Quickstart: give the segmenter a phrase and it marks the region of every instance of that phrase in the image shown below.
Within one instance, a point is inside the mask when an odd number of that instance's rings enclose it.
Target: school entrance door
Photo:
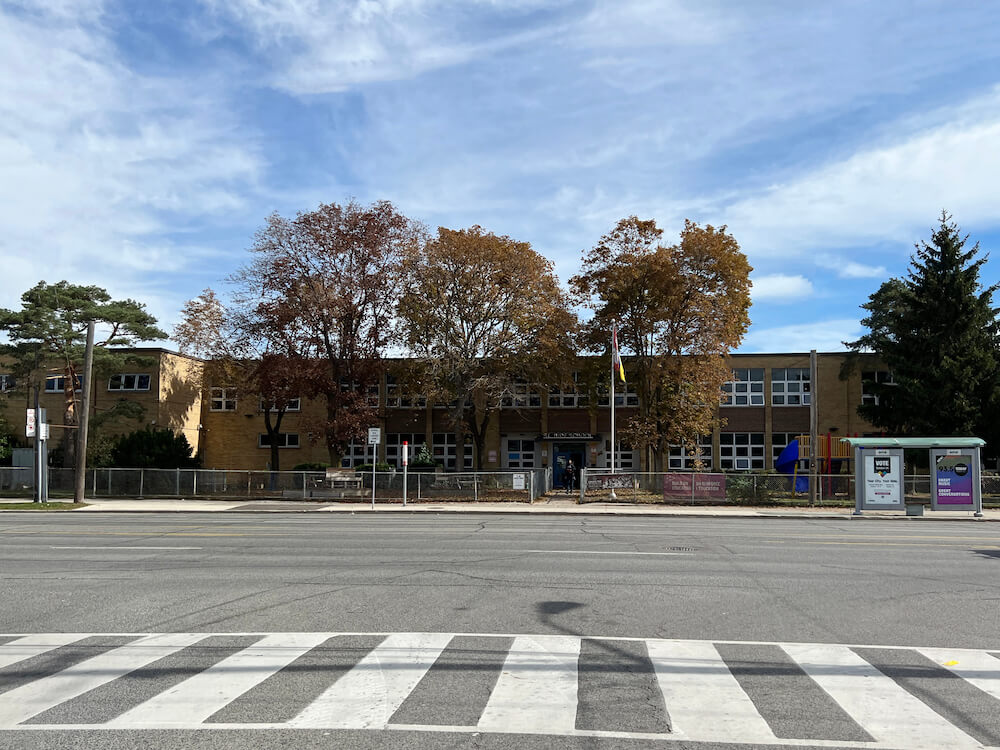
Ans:
[[[584,459],[586,455],[586,446],[582,443],[561,443],[553,446],[554,461],[553,480],[554,487],[561,488],[565,487],[564,478],[564,472],[568,462],[572,459],[575,469],[574,487],[579,487],[580,468],[584,466]]]

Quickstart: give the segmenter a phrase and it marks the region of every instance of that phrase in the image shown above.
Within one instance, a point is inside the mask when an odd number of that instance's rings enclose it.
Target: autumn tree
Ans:
[[[570,281],[576,300],[595,312],[588,324],[586,339],[591,350],[608,352],[612,324],[618,323],[620,350],[631,354],[627,375],[640,395],[640,412],[622,429],[622,437],[633,446],[649,451],[653,471],[662,471],[671,445],[697,445],[699,436],[710,433],[716,424],[722,384],[731,378],[725,356],[739,344],[749,325],[750,287],[750,265],[726,227],[700,226],[687,220],[677,244],[667,246],[662,243],[662,231],[653,220],[641,220],[634,216],[624,219],[593,248],[583,254],[581,273]]]
[[[944,211],[929,241],[918,242],[906,277],[888,279],[862,307],[869,313],[861,322],[869,332],[847,346],[856,352],[869,351],[878,354],[893,375],[891,382],[865,384],[877,397],[877,403],[860,405],[858,413],[876,426],[896,434],[983,436],[992,444],[998,435],[998,387],[1000,383],[1000,324],[992,299],[999,285],[983,286],[979,275],[987,257],[980,255],[979,243],[966,248],[967,238]]]
[[[274,213],[256,236],[250,249],[254,259],[232,277],[238,288],[235,301],[254,322],[254,335],[265,341],[284,341],[284,352],[295,351],[299,357],[318,363],[310,372],[307,395],[321,398],[325,404],[325,416],[315,432],[325,441],[332,465],[337,465],[352,440],[358,439],[373,417],[366,398],[370,387],[377,386],[382,374],[382,356],[391,335],[403,257],[417,245],[422,236],[422,228],[404,216],[386,200],[365,207],[353,201],[345,205],[325,204],[290,220]]]
[[[2,350],[13,359],[19,381],[43,386],[47,375],[54,372],[63,378],[64,411],[63,424],[73,427],[78,421],[78,398],[74,385],[79,385],[89,320],[97,324],[100,337],[95,343],[93,372],[104,374],[121,369],[129,364],[142,364],[142,359],[115,349],[134,346],[138,343],[166,338],[168,334],[156,327],[156,319],[146,311],[145,305],[130,299],[113,300],[107,291],[97,286],[75,285],[63,280],[52,285],[42,281],[22,295],[22,309],[18,311],[0,309],[0,330],[7,334],[9,342]],[[76,438],[64,430],[62,446],[65,466],[74,466]]]
[[[413,251],[406,260],[404,290],[399,309],[406,346],[424,367],[434,400],[451,404],[450,416],[455,429],[472,437],[478,468],[482,468],[484,442],[491,415],[514,390],[515,381],[522,380],[541,388],[554,381],[572,357],[577,321],[549,263],[527,243],[494,234],[475,226],[464,230],[439,229],[437,237]]]
[[[183,353],[198,356],[205,360],[203,371],[203,389],[210,384],[234,388],[238,398],[255,402],[254,409],[259,405],[270,447],[270,469],[274,472],[280,471],[279,437],[283,420],[293,399],[301,398],[312,386],[316,363],[299,353],[293,330],[272,330],[268,322],[256,318],[256,306],[225,305],[212,289],[205,289],[200,296],[187,302],[182,310],[180,323],[175,327],[172,336]]]

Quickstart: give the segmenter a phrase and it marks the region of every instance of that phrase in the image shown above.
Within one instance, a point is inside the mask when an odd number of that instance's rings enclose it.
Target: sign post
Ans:
[[[403,464],[403,506],[405,507],[407,503],[407,481],[409,448],[408,441],[403,441],[403,448],[402,460]]]
[[[372,467],[373,480],[372,487],[372,509],[375,510],[376,494],[376,475],[377,453],[377,447],[380,442],[380,433],[381,431],[379,427],[372,427],[368,429],[368,442],[372,447]]]

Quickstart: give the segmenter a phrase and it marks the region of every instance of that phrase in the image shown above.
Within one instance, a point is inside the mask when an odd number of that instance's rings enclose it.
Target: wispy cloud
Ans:
[[[916,232],[923,236],[944,207],[965,223],[1000,224],[993,187],[1000,165],[1000,88],[957,111],[949,122],[876,148],[864,148],[842,160],[829,163],[802,176],[736,202],[721,211],[728,222],[743,239],[744,248],[762,256],[791,256],[811,252],[818,248],[847,247],[886,242],[909,246]],[[854,270],[863,276],[863,270],[857,266]]]
[[[890,274],[886,266],[867,264],[830,255],[821,255],[816,257],[817,266],[833,271],[838,278],[847,279],[888,279]]]
[[[7,73],[0,78],[0,163],[4,163],[4,179],[0,184],[0,255],[18,260],[5,264],[0,306],[17,306],[19,294],[41,279],[101,284],[120,296],[138,297],[137,288],[167,287],[174,274],[191,270],[198,253],[180,237],[210,220],[239,210],[256,180],[261,163],[251,143],[235,136],[236,122],[219,101],[218,92],[204,88],[205,80],[173,80],[137,74],[128,67],[111,41],[112,32],[98,3],[82,4],[36,4],[6,11],[0,18],[0,64]],[[176,314],[175,301],[165,302],[158,316]]]
[[[767,327],[752,327],[738,350],[745,353],[792,352],[809,351],[813,349],[820,351],[840,351],[844,349],[843,342],[858,339],[863,330],[856,319],[834,319],[807,323],[799,323]]]

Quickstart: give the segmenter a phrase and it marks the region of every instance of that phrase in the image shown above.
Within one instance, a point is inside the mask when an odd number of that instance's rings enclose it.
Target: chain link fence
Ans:
[[[755,506],[805,506],[810,504],[810,477],[802,475],[734,473],[685,473],[681,472],[609,474],[598,470],[583,470],[579,495],[579,503],[617,501],[631,503],[748,505]],[[834,507],[853,507],[855,503],[855,475],[838,474],[815,476],[816,505]],[[904,494],[908,502],[930,503],[931,481],[929,475],[906,475],[904,479]],[[985,474],[982,478],[982,494],[984,507],[1000,507],[1000,476]]]
[[[110,497],[149,498],[160,497],[364,501],[371,501],[373,476],[371,472],[338,471],[337,478],[330,479],[325,472],[283,472],[200,469],[140,469],[106,468],[87,470],[85,491],[88,497]],[[406,498],[411,501],[448,501],[530,502],[552,489],[552,473],[550,469],[497,472],[428,473],[418,472],[408,473],[406,479]],[[0,467],[0,493],[10,496],[30,496],[34,486],[32,467]],[[377,472],[374,477],[376,499],[380,502],[402,502],[404,495],[404,476],[402,472]],[[73,496],[75,473],[74,469],[50,468],[48,474],[50,497]]]

